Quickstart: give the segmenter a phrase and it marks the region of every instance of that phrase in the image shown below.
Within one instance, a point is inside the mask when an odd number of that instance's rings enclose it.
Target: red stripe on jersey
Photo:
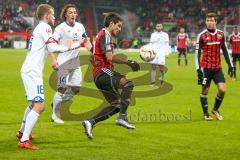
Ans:
[[[178,41],[177,45],[178,43],[177,48],[187,48],[186,42],[187,40],[187,35],[185,33],[181,34],[183,33],[179,33],[177,37],[177,43]]]
[[[110,37],[110,34],[109,36],[103,28],[97,35],[96,38],[94,48],[94,52],[92,58],[92,63],[94,68],[93,70],[93,74],[94,80],[98,74],[103,70],[101,69],[107,68],[112,70],[113,69],[113,65],[107,60],[104,52],[108,51],[108,47],[106,47],[110,45],[110,42],[107,42]]]
[[[232,34],[230,37],[230,42],[232,46],[232,54],[240,54],[240,34],[234,35],[236,34]]]
[[[220,51],[221,45],[226,42],[224,42],[224,33],[218,30],[216,30],[215,33],[211,33],[207,31],[203,33],[200,35],[202,39],[203,43],[202,48],[202,57],[200,63],[201,67],[204,68],[221,68],[221,64]]]
[[[51,37],[44,43],[47,44],[52,43],[56,43],[56,40],[52,37]]]

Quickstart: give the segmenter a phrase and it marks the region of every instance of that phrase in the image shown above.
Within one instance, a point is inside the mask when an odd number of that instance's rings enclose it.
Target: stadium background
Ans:
[[[1,47],[0,52],[0,147],[0,160],[27,159],[88,159],[119,159],[123,160],[130,159],[138,160],[142,159],[153,160],[166,159],[175,159],[184,160],[188,159],[199,160],[207,159],[212,160],[217,159],[238,160],[240,155],[239,151],[240,145],[240,123],[239,92],[240,84],[238,79],[234,83],[227,75],[227,66],[223,59],[223,69],[225,74],[227,86],[227,93],[222,105],[221,111],[225,119],[221,121],[204,122],[202,115],[201,106],[199,100],[200,86],[197,85],[197,77],[195,69],[194,55],[189,55],[189,66],[176,68],[177,60],[177,55],[173,54],[167,59],[168,70],[165,81],[173,86],[171,92],[157,96],[147,95],[150,97],[136,97],[135,106],[129,107],[129,115],[141,115],[142,117],[135,119],[136,130],[130,131],[114,125],[115,116],[97,126],[93,131],[94,139],[90,142],[86,137],[79,121],[68,121],[63,125],[57,125],[50,122],[50,116],[52,112],[50,105],[54,92],[49,83],[49,78],[53,72],[49,56],[46,63],[44,71],[44,79],[46,102],[46,108],[33,132],[35,136],[34,143],[39,146],[40,150],[36,152],[18,149],[15,134],[19,127],[24,109],[27,104],[24,94],[24,90],[19,72],[26,55],[27,49],[12,49],[15,43],[15,48],[26,48],[26,40],[30,35],[31,29],[38,23],[33,18],[34,12],[38,4],[47,2],[46,1],[14,0],[0,0],[0,43]],[[195,36],[204,28],[204,14],[209,11],[215,11],[219,16],[218,25],[228,36],[232,31],[232,27],[239,24],[239,0],[232,1],[228,0],[221,1],[215,0],[194,0],[190,1],[178,0],[128,0],[117,1],[111,0],[82,0],[78,1],[70,0],[47,1],[56,8],[55,18],[59,18],[61,7],[68,3],[73,3],[78,6],[80,14],[79,20],[85,25],[89,36],[94,36],[102,25],[103,13],[111,11],[117,11],[125,17],[126,22],[119,41],[128,44],[134,39],[140,39],[144,43],[148,42],[154,23],[159,20],[163,22],[166,30],[170,35],[172,45],[174,44],[178,28],[184,26],[191,39],[192,51],[194,47]],[[81,113],[89,110],[99,105],[102,101],[92,97],[79,95],[73,98],[73,104],[69,110],[73,113]],[[152,88],[147,84],[135,87],[133,91],[143,91],[162,90],[158,86]],[[170,119],[152,120],[147,117],[160,112],[171,116]],[[142,65],[138,52],[123,52],[131,59],[136,60]],[[142,76],[148,73],[148,69],[135,73],[130,72],[127,77],[131,79]],[[209,106],[213,105],[217,87],[212,86],[209,95]],[[92,81],[83,81],[83,86],[97,91]],[[83,75],[89,74],[87,65],[82,66]],[[188,118],[174,119],[172,116],[184,115]],[[89,52],[81,52],[81,55],[89,56]],[[149,75],[143,77],[148,81]]]
[[[240,10],[239,6],[240,2],[239,0],[225,0],[221,1],[215,0],[192,0],[190,1],[176,0],[123,0],[119,1],[111,0],[32,0],[2,0],[0,3],[0,32],[18,32],[22,33],[26,32],[31,33],[32,28],[38,23],[34,18],[34,12],[38,4],[43,3],[49,3],[55,7],[55,15],[57,19],[56,24],[60,23],[59,15],[63,6],[68,3],[73,3],[78,7],[80,16],[78,18],[86,27],[87,32],[92,41],[94,39],[95,35],[102,26],[103,18],[103,14],[107,12],[114,11],[120,13],[124,18],[124,27],[123,31],[117,40],[119,47],[124,48],[132,47],[133,48],[137,48],[141,45],[148,42],[150,35],[154,28],[155,22],[162,22],[164,26],[164,30],[169,33],[170,39],[170,44],[174,52],[175,40],[180,26],[184,27],[189,36],[190,42],[188,46],[191,53],[193,51],[197,34],[204,28],[204,17],[206,12],[212,11],[218,14],[218,28],[224,31],[227,36],[231,33],[234,25],[238,25],[240,21]],[[14,41],[18,41],[27,36],[29,38],[29,34],[23,35],[16,34],[0,33],[0,47],[13,47]]]

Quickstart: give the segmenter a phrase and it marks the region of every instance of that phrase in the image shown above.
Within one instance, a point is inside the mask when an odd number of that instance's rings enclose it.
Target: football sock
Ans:
[[[72,93],[70,86],[65,92],[64,94],[60,93],[61,92],[56,92],[53,99],[53,114],[55,114],[55,116],[60,117],[60,108],[63,102],[65,102],[71,99],[74,95],[73,91]]]
[[[23,142],[27,140],[29,140],[29,136],[32,131],[32,130],[36,123],[38,119],[39,115],[39,113],[38,113],[32,109],[27,116],[26,119],[25,127],[22,138],[21,137],[21,142]]]
[[[206,114],[208,113],[208,106],[207,95],[205,94],[201,94],[200,97],[200,99],[202,107],[203,113]]]
[[[134,86],[133,82],[129,81],[123,86],[123,87],[121,95],[121,100],[120,109],[120,113],[125,114],[130,103],[130,102],[132,91],[134,87]]]
[[[128,110],[129,102],[127,101],[123,102],[122,102],[120,107],[120,111],[119,112],[123,114],[126,114],[127,108]]]
[[[56,92],[53,99],[53,113],[55,116],[60,117],[60,112],[59,114],[61,104],[62,102],[62,94],[60,92]]]
[[[164,79],[164,75],[165,75],[164,71],[161,71],[160,74],[160,79],[163,80]]]
[[[109,118],[113,115],[119,112],[120,108],[119,104],[118,106],[109,106],[104,108],[96,115],[91,119],[89,120],[92,125],[94,125],[99,122],[102,121],[103,121]]]
[[[222,98],[218,96],[216,96],[215,99],[214,110],[218,110],[222,102],[223,98]]]
[[[153,84],[156,80],[156,70],[151,70],[151,81]]]
[[[181,53],[179,53],[178,56],[178,65],[180,66],[181,57]]]
[[[29,113],[32,109],[34,107],[31,106],[27,106],[25,110],[22,122],[21,127],[19,130],[22,134],[24,131],[26,120],[26,118]]]
[[[186,54],[185,57],[185,65],[188,65],[188,62]]]
[[[236,77],[236,67],[234,67],[234,75],[233,75],[235,79]]]

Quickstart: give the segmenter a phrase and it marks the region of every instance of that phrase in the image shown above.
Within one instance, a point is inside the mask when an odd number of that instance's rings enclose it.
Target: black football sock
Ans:
[[[89,120],[92,125],[94,125],[99,122],[102,121],[103,121],[109,118],[113,115],[119,112],[120,108],[119,110],[119,106],[109,106],[105,108],[100,111],[99,113]]]
[[[179,52],[178,59],[178,66],[180,66],[180,65],[181,57],[180,59],[181,54]]]
[[[202,109],[204,114],[208,114],[208,104],[207,95],[205,94],[201,94],[200,96],[201,106],[202,104]]]
[[[236,78],[236,67],[234,67],[234,78]]]
[[[188,65],[188,61],[186,55],[185,56],[185,65]]]
[[[216,96],[215,99],[214,110],[218,110],[222,102],[223,98],[222,98],[218,96]]]

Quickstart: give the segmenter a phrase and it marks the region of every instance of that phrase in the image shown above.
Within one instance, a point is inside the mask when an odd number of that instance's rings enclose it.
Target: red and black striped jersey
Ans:
[[[231,45],[232,49],[232,54],[240,54],[240,33],[236,34],[234,34],[234,33],[229,36],[229,41]]]
[[[113,69],[113,65],[107,60],[106,55],[107,52],[113,52],[113,48],[111,44],[111,36],[109,32],[105,29],[104,28],[97,34],[96,39],[94,45],[93,54],[91,58],[91,62],[92,62],[94,68],[93,71],[93,77],[96,78],[96,77],[100,72],[106,70],[104,69],[108,69],[112,70]]]
[[[220,49],[222,49],[224,56],[229,66],[232,66],[232,64],[230,56],[228,53],[226,46],[224,33],[220,30],[216,29],[217,30],[212,31],[205,29],[205,30],[201,32],[198,36],[196,44],[196,65],[197,69],[202,68],[221,68],[221,56]]]
[[[187,43],[188,37],[186,33],[179,33],[177,37],[177,48],[187,48]]]

